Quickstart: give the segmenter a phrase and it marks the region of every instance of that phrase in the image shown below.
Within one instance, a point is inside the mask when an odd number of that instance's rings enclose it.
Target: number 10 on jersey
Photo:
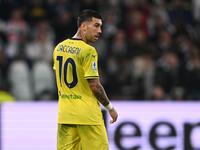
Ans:
[[[78,81],[77,73],[76,68],[76,64],[73,58],[67,58],[67,59],[64,63],[64,69],[63,66],[63,56],[57,56],[57,61],[59,61],[59,72],[60,84],[62,88],[62,78],[64,78],[64,82],[69,89],[70,87],[70,89],[75,87],[77,85]],[[71,71],[73,79],[71,83],[70,84],[67,80],[67,76],[69,76],[68,70],[68,66],[70,63],[72,67],[72,71]]]

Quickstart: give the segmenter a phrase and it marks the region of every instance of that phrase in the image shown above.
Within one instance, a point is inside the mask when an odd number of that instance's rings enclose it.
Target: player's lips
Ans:
[[[98,39],[100,35],[101,34],[96,34],[95,37],[95,39]]]
[[[95,36],[96,41],[97,40],[99,36]]]

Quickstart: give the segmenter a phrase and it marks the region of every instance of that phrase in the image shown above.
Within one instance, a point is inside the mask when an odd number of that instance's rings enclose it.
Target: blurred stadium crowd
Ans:
[[[101,82],[111,100],[174,100],[178,101],[187,100],[200,100],[200,94],[200,0],[0,0],[0,80],[1,94],[6,91],[10,93],[16,100],[24,100],[28,101],[35,100],[57,100],[57,92],[54,72],[52,68],[52,56],[54,47],[63,40],[74,35],[77,29],[76,19],[80,11],[87,9],[92,9],[98,11],[103,17],[102,36],[97,42],[92,44],[96,49],[99,55],[99,72]]]

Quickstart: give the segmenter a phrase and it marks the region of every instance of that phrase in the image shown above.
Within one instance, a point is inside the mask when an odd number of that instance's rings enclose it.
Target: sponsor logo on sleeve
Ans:
[[[92,63],[93,69],[93,71],[97,71],[97,66],[96,62],[94,62]]]

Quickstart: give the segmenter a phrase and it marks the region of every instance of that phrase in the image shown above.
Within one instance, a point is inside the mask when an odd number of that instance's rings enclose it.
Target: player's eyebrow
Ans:
[[[101,26],[103,24],[98,23],[95,23],[95,26]]]

